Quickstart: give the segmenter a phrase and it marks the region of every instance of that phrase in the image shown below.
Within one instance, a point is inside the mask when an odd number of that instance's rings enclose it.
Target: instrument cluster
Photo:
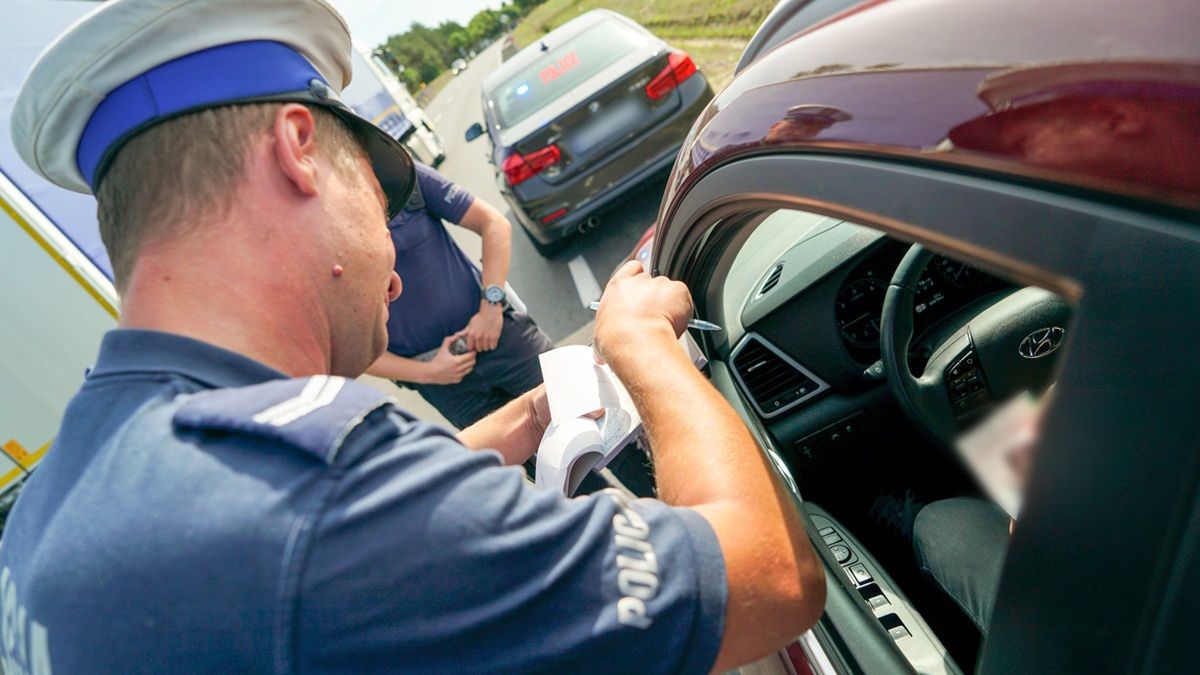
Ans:
[[[900,245],[889,245],[871,255],[851,273],[837,294],[834,310],[835,321],[848,348],[858,361],[868,363],[878,358],[882,309],[889,282],[907,247]],[[919,337],[930,326],[982,295],[1004,288],[1006,284],[975,268],[942,256],[937,256],[929,264],[917,285],[914,300],[915,335]]]

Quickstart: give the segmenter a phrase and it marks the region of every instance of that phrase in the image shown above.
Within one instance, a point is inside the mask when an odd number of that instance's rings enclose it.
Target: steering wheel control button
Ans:
[[[837,544],[830,547],[830,550],[839,564],[845,564],[851,559],[852,553],[848,547],[840,544]]]
[[[983,407],[991,402],[990,393],[976,354],[973,349],[967,348],[946,371],[944,377],[955,417],[962,423],[968,422],[966,418],[971,417]]]
[[[878,382],[886,380],[886,374],[882,360],[877,361],[866,369],[863,374],[864,379],[873,382]]]

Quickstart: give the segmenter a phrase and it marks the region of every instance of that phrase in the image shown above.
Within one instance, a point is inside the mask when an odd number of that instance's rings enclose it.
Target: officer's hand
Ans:
[[[599,355],[613,365],[628,350],[641,348],[655,335],[662,335],[671,339],[677,339],[686,328],[693,311],[690,293],[684,284],[661,277],[650,277],[638,261],[629,261],[619,268],[607,284],[596,316],[595,347]]]
[[[455,355],[450,352],[450,345],[463,334],[459,333],[447,336],[434,358],[427,363],[425,383],[445,385],[458,383],[468,374],[472,371],[475,365],[476,355],[472,350],[460,355]]]
[[[526,417],[529,423],[535,431],[536,442],[533,447],[540,441],[546,429],[552,421],[552,417],[545,385],[541,384],[525,394],[524,398],[527,403]],[[583,415],[585,417],[598,420],[604,417],[605,413],[603,408]]]
[[[540,384],[528,393],[529,401],[529,406],[527,414],[536,431],[539,442],[542,435],[545,431],[551,421],[551,416],[547,394],[544,384]]]
[[[479,312],[474,315],[462,332],[466,336],[468,347],[473,350],[480,352],[490,351],[496,349],[503,325],[503,306],[484,303]]]

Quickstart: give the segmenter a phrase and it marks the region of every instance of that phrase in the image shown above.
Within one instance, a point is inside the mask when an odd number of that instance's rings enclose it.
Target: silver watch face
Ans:
[[[493,285],[486,288],[484,292],[484,296],[487,301],[494,304],[498,304],[504,301],[506,295],[504,290],[501,286]]]

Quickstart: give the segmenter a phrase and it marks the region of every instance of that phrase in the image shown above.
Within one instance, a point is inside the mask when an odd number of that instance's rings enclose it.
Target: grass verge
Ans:
[[[523,19],[513,32],[516,43],[521,46],[529,45],[546,33],[581,14],[596,8],[605,8],[624,14],[691,55],[710,81],[715,91],[722,89],[732,78],[733,69],[746,43],[775,4],[775,0],[548,0]]]

